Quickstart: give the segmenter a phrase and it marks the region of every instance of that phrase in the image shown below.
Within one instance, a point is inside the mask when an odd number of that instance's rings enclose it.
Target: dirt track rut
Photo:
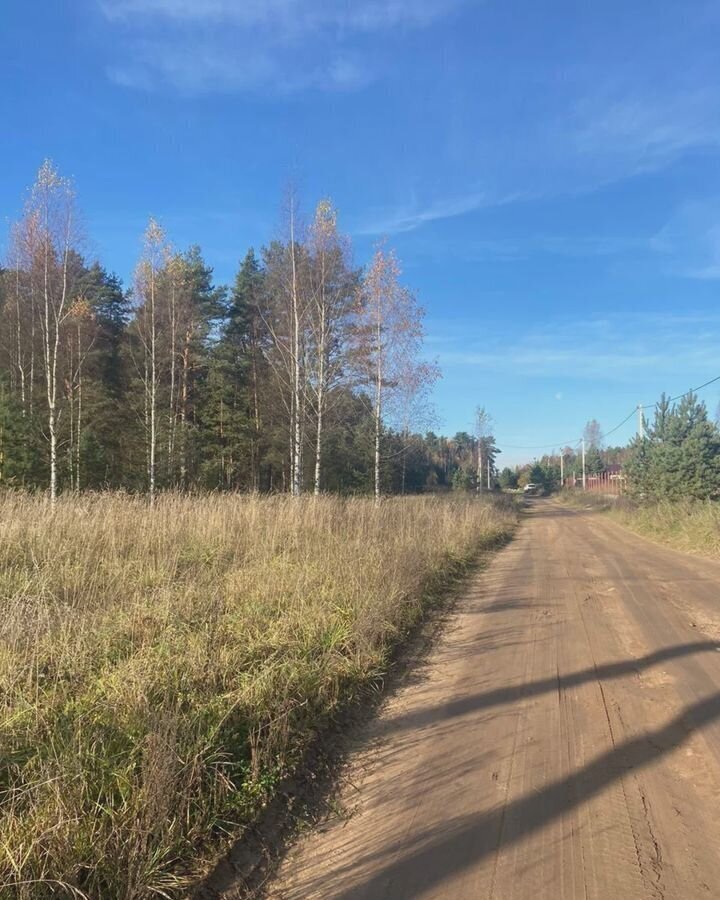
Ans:
[[[471,585],[420,676],[390,699],[370,730],[365,747],[348,762],[341,799],[343,811],[292,847],[266,895],[279,900],[405,900],[411,898],[454,900],[608,900],[720,898],[720,564],[682,555],[637,538],[594,513],[570,510],[543,500],[532,503],[516,538]]]

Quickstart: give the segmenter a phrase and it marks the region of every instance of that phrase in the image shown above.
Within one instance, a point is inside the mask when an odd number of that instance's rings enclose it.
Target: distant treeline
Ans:
[[[461,433],[453,440],[432,433],[428,395],[439,371],[422,357],[423,311],[401,281],[399,264],[391,251],[380,245],[365,268],[354,266],[348,239],[339,232],[333,206],[320,201],[306,226],[299,221],[295,196],[287,197],[284,235],[256,253],[251,248],[242,257],[232,286],[217,285],[199,247],[176,251],[157,222],[150,220],[131,286],[82,254],[73,186],[47,162],[40,169],[21,219],[11,227],[8,257],[0,279],[0,484],[57,492],[110,488],[154,492],[166,489],[205,489],[273,491],[414,492],[429,488],[475,486],[477,439]]]

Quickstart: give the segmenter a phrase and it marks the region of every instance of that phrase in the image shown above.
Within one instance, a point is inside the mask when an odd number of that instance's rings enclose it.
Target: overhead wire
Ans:
[[[601,438],[605,438],[616,432],[618,430],[630,420],[637,412],[637,408],[632,410],[630,414],[621,422],[611,430],[602,434],[601,433]]]
[[[573,447],[582,443],[582,438],[578,439],[576,438],[568,441],[557,441],[549,444],[541,445],[515,445],[502,443],[501,446],[508,449],[527,450],[543,450],[554,449],[558,447],[569,446]],[[639,405],[632,410],[620,423],[608,431],[601,434],[600,437],[604,439],[615,433],[627,423],[639,410],[651,409],[657,407],[658,401],[654,403],[645,405]],[[695,393],[716,382],[720,381],[720,374],[702,384],[673,397],[668,398],[667,402],[671,403]]]
[[[681,394],[674,397],[668,398],[667,402],[673,402],[698,391],[720,380],[720,375],[713,378],[697,387],[688,390]],[[657,406],[657,402],[643,406],[641,407],[644,409],[652,408]]]

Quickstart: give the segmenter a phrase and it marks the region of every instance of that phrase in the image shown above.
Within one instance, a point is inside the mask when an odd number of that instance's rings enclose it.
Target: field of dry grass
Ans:
[[[41,498],[9,494],[0,497],[0,883],[19,899],[46,897],[137,898],[180,895],[223,841],[250,820],[325,721],[384,672],[391,648],[453,578],[479,554],[510,535],[515,523],[514,508],[468,498],[399,498],[381,502],[332,498],[162,497],[152,510],[141,499],[104,495],[61,500],[53,513]]]

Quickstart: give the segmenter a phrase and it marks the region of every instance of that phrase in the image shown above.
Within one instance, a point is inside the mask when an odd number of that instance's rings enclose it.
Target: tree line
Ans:
[[[218,285],[198,245],[179,252],[156,219],[148,222],[131,285],[84,255],[74,185],[47,160],[41,167],[19,220],[11,226],[7,259],[0,275],[0,485],[47,490],[53,500],[60,492],[105,489],[145,490],[152,500],[159,490],[196,489],[304,492],[413,492],[430,488],[473,486],[478,477],[476,456],[489,435],[444,437],[433,433],[430,394],[440,370],[423,357],[423,310],[403,281],[395,252],[380,244],[365,267],[354,265],[349,239],[339,231],[336,210],[327,199],[318,203],[308,224],[301,222],[296,196],[289,192],[284,211],[285,233],[260,250],[247,249],[231,286]]]

